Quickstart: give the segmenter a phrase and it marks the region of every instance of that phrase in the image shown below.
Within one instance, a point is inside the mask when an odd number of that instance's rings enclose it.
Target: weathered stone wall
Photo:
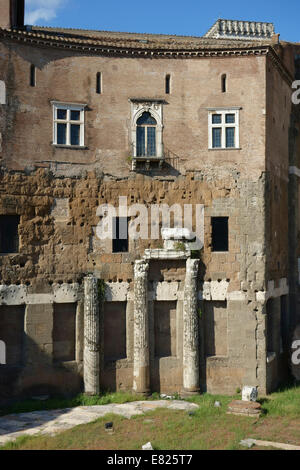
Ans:
[[[39,170],[28,175],[22,172],[14,173],[4,172],[1,182],[2,196],[1,214],[20,214],[20,253],[1,257],[1,280],[9,286],[2,289],[2,302],[37,302],[45,304],[42,311],[47,325],[46,305],[53,302],[75,302],[83,299],[81,280],[90,271],[107,283],[107,302],[126,302],[127,358],[105,362],[100,374],[102,387],[132,388],[133,358],[133,318],[134,262],[143,256],[145,248],[158,246],[162,241],[130,241],[128,254],[113,254],[111,242],[103,244],[97,238],[95,228],[99,220],[96,214],[98,204],[109,202],[117,207],[119,195],[127,196],[129,202],[140,202],[149,207],[151,203],[201,203],[205,205],[205,232],[204,248],[199,273],[200,284],[198,290],[199,301],[227,301],[228,329],[228,353],[225,358],[201,356],[200,386],[203,390],[233,392],[245,382],[258,383],[263,387],[263,374],[258,378],[255,371],[263,360],[264,338],[264,326],[260,324],[259,316],[264,306],[258,300],[265,299],[266,285],[264,275],[265,264],[264,245],[264,177],[256,183],[247,182],[236,173],[234,179],[227,174],[214,172],[215,178],[209,178],[209,174],[191,173],[186,177],[173,178],[168,180],[138,175],[129,179],[120,180],[99,176],[93,172],[79,178],[59,178],[45,170]],[[157,289],[157,301],[177,301],[177,340],[181,345],[180,332],[182,328],[182,295],[185,276],[185,264],[179,261],[152,262],[149,271],[149,293]],[[158,361],[150,354],[152,386],[167,391],[179,391],[182,386],[182,352],[179,346],[177,357],[162,358]],[[211,251],[211,216],[229,216],[229,252],[219,253]],[[154,315],[152,306],[150,311],[150,352],[155,350],[154,326],[151,322]],[[199,336],[203,335],[204,328],[200,325]],[[256,335],[262,330],[260,343]],[[80,329],[81,343],[84,334]],[[45,344],[51,344],[49,336]],[[200,350],[204,339],[200,340]],[[278,295],[273,291],[269,295]]]
[[[102,388],[133,389],[143,394],[152,389],[168,392],[206,390],[213,393],[233,393],[245,384],[257,386],[262,394],[274,385],[267,370],[267,336],[266,300],[288,294],[287,233],[280,227],[287,221],[288,175],[287,151],[289,118],[288,87],[273,64],[264,56],[189,59],[151,60],[139,58],[93,57],[79,53],[38,48],[4,42],[0,45],[0,77],[6,88],[5,102],[0,109],[0,215],[20,215],[20,252],[0,257],[0,305],[25,305],[26,365],[3,388],[13,394],[42,387],[68,391],[81,390],[84,375],[87,393],[98,393]],[[185,262],[165,260],[158,262],[151,260],[142,281],[134,270],[147,248],[160,248],[161,240],[129,240],[129,253],[112,253],[112,242],[97,239],[97,207],[105,202],[118,207],[120,196],[126,197],[129,205],[138,203],[150,208],[152,204],[204,204],[204,245],[195,289],[190,289]],[[131,171],[131,143],[130,98],[163,99],[163,139],[166,155],[172,157],[161,171],[140,174]],[[51,100],[86,104],[85,121],[86,150],[59,148],[52,145],[53,121]],[[58,365],[53,362],[53,303],[77,303],[75,361]],[[208,108],[240,106],[240,149],[208,150]],[[157,324],[156,302],[172,302],[170,356],[156,357],[155,331]],[[229,252],[212,252],[211,217],[229,217]],[[218,325],[207,333],[207,313],[215,302],[224,302],[225,339],[215,345],[204,336],[218,334]],[[110,315],[120,304],[122,315],[116,338],[125,332],[126,357],[112,358],[116,350],[105,347],[105,338],[113,337]],[[95,291],[84,294],[83,281],[90,274],[106,282],[106,305],[98,305]],[[30,64],[36,65],[36,87],[29,87]],[[95,94],[96,72],[102,72],[102,95]],[[171,95],[164,95],[165,73],[172,76]],[[228,91],[221,93],[221,77],[226,72]],[[85,325],[83,325],[83,302],[85,306]],[[266,91],[267,82],[274,92]]]

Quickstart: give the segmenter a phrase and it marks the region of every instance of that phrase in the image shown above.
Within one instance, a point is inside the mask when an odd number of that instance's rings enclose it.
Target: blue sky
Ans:
[[[300,31],[299,22],[300,4],[299,0],[254,0],[247,2],[240,0],[213,0],[153,0],[149,1],[139,0],[115,0],[111,1],[93,0],[25,0],[26,8],[25,24],[34,24],[44,26],[70,27],[100,30],[174,34],[181,35],[193,35],[200,36],[204,34],[215,21],[219,18],[274,22],[276,33],[280,33],[282,39],[291,41],[300,42]]]

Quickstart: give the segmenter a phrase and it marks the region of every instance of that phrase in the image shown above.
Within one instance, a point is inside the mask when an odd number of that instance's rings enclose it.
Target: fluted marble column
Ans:
[[[184,307],[183,320],[184,326],[183,349],[183,387],[186,392],[199,392],[199,346],[198,305],[198,301],[197,278],[200,260],[196,259],[187,259],[186,268],[186,275],[184,293]]]
[[[93,275],[89,275],[84,280],[84,387],[85,393],[93,395],[99,394],[100,390],[100,317],[98,293],[98,280]]]
[[[133,380],[133,389],[136,393],[147,394],[150,392],[150,365],[149,342],[149,330],[148,307],[148,278],[149,264],[143,260],[139,260],[135,262],[134,271],[134,357]]]

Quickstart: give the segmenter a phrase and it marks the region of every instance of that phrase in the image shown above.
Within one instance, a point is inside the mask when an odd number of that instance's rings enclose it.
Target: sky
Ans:
[[[153,0],[149,1],[141,0],[105,0],[25,0],[26,9],[25,14],[25,24],[59,27],[70,27],[84,29],[146,33],[156,33],[201,36],[206,32],[218,18],[255,21],[273,22],[275,26],[275,32],[280,34],[282,40],[300,42],[300,27],[299,23],[300,11],[300,0],[253,0],[245,2],[241,0]]]

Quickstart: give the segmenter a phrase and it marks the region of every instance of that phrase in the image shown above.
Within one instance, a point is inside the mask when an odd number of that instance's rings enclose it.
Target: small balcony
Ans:
[[[162,169],[165,159],[161,151],[162,156],[154,155],[153,156],[153,152],[147,152],[147,149],[143,149],[143,152],[137,150],[135,146],[132,146],[132,155],[131,159],[132,163],[132,170],[135,171],[139,169],[144,170],[150,171],[152,169]]]

